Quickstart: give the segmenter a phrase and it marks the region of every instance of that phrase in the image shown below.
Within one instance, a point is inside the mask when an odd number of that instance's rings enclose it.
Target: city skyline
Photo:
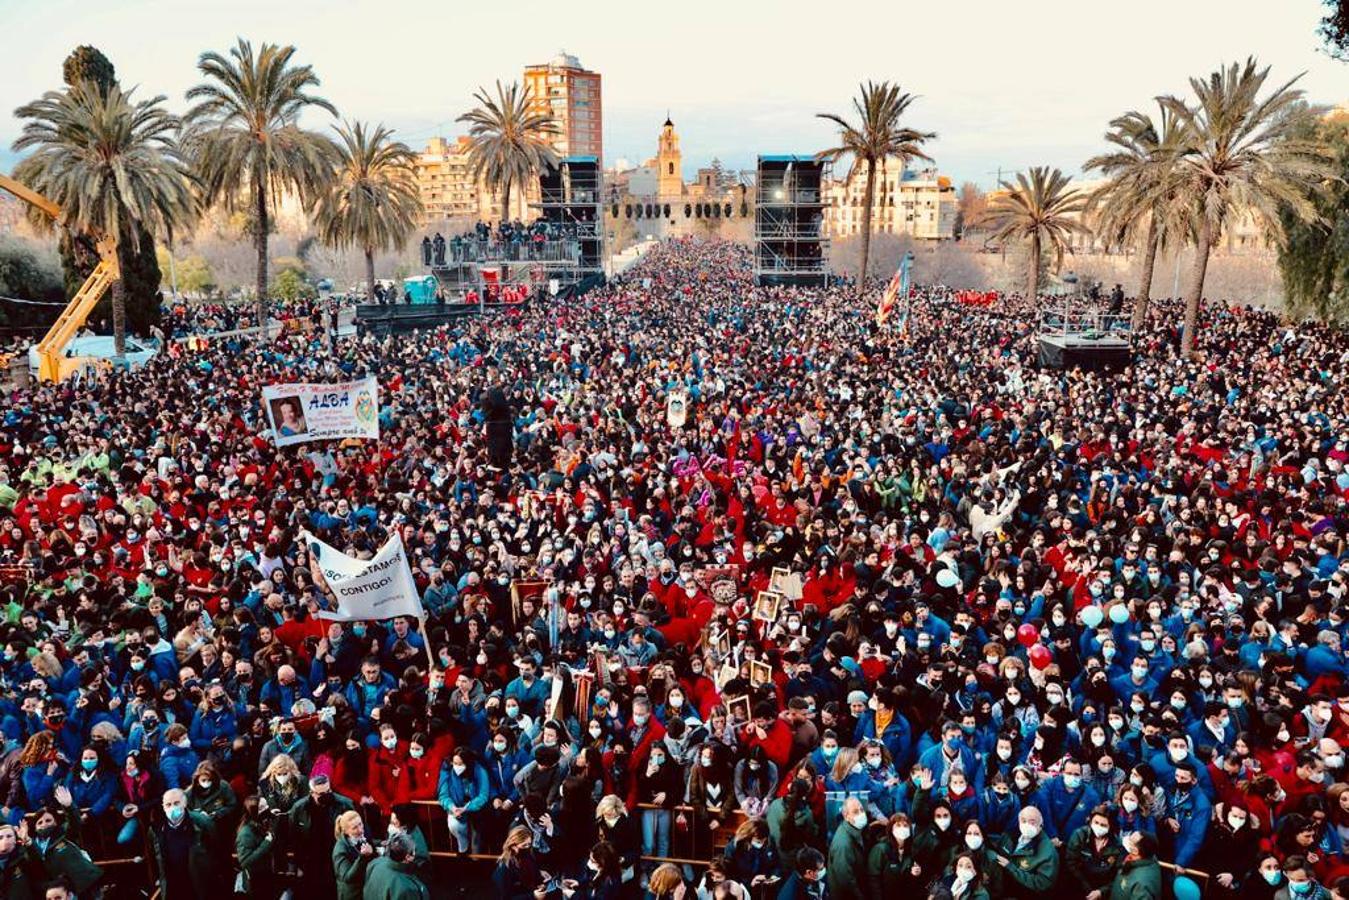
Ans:
[[[226,50],[237,37],[297,45],[299,62],[312,64],[322,81],[320,90],[346,118],[385,122],[416,151],[437,135],[452,139],[465,131],[455,118],[469,108],[476,88],[521,79],[524,68],[566,52],[603,77],[605,164],[624,158],[636,166],[654,153],[661,124],[669,114],[683,138],[685,178],[717,157],[730,169],[751,168],[758,153],[812,152],[830,144],[835,133],[815,112],[848,112],[860,80],[892,80],[918,96],[906,123],[939,134],[928,146],[944,175],[992,188],[997,175],[1044,163],[1077,174],[1084,159],[1101,149],[1108,119],[1164,93],[1188,94],[1187,78],[1255,53],[1279,84],[1305,71],[1300,85],[1315,103],[1334,105],[1349,101],[1349,67],[1322,54],[1315,30],[1322,8],[1318,0],[1289,0],[1271,17],[1268,5],[1246,0],[1178,4],[1141,0],[1106,32],[1066,0],[1018,4],[977,3],[962,20],[934,9],[896,10],[893,5],[856,4],[840,13],[803,2],[727,7],[704,2],[684,3],[677,18],[662,14],[654,36],[645,36],[629,7],[603,1],[571,16],[555,4],[521,0],[508,12],[499,7],[455,9],[453,17],[400,2],[382,3],[372,19],[367,3],[200,4],[188,15],[167,0],[129,0],[106,10],[57,0],[39,6],[0,0],[0,10],[18,40],[8,49],[8,78],[0,82],[0,170],[9,170],[18,157],[9,148],[22,126],[12,110],[60,84],[61,61],[79,43],[98,45],[116,65],[120,80],[143,96],[165,93],[171,110],[185,110],[184,90],[199,79],[195,64],[201,50]],[[1109,47],[1132,51],[1126,62],[1110,58]],[[328,116],[309,116],[306,125],[327,128]],[[354,47],[357,34],[369,47]]]

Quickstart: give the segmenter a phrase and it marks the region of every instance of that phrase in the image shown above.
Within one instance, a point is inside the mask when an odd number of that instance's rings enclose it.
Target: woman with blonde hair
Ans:
[[[308,781],[301,773],[292,758],[285,754],[277,754],[263,772],[258,783],[258,792],[264,815],[272,821],[278,858],[284,858],[290,838],[290,825],[288,813],[297,802],[308,795]]]
[[[548,892],[548,879],[541,869],[533,848],[533,834],[528,826],[518,825],[510,830],[502,846],[502,851],[492,876],[494,895],[501,898],[516,898],[532,896],[541,900]]]
[[[624,802],[616,795],[611,794],[603,797],[596,806],[596,818],[598,829],[598,840],[610,844],[619,855],[624,883],[633,879],[641,853],[641,839],[639,827],[634,818],[628,814]]]
[[[360,814],[354,810],[348,810],[337,817],[334,824],[335,846],[331,854],[337,886],[336,897],[340,900],[362,900],[367,863],[374,857],[374,848],[366,838],[364,824]]]

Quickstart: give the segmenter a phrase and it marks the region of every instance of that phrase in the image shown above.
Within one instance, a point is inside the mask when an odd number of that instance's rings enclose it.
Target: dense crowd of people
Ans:
[[[1349,897],[1349,812],[1345,509],[1349,436],[1344,391],[1349,342],[1341,332],[1212,304],[1200,319],[1198,359],[1178,359],[1175,309],[1159,302],[1125,373],[1047,372],[1036,367],[1036,303],[1010,296],[976,309],[935,288],[917,290],[904,324],[875,325],[874,301],[850,289],[754,288],[743,247],[682,239],[656,245],[625,279],[575,299],[537,304],[407,336],[222,342],[76,387],[44,384],[11,395],[0,419],[0,732],[0,896],[88,896],[133,876],[99,862],[148,848],[161,900],[214,896],[427,897],[434,848],[468,856],[434,866],[490,866],[494,896],[517,898],[958,898]],[[413,563],[426,621],[330,622],[300,530],[364,559],[398,533]],[[258,400],[264,384],[377,377],[381,439],[275,448]],[[92,834],[115,851],[90,858]]]

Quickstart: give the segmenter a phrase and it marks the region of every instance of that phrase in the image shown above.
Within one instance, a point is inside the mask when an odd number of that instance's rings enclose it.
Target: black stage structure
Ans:
[[[1115,370],[1127,367],[1132,359],[1132,334],[1130,317],[1126,314],[1113,313],[1102,307],[1102,302],[1078,297],[1066,297],[1041,313],[1038,360],[1040,366],[1054,369]]]
[[[754,276],[757,285],[826,286],[829,278],[827,253],[828,241],[824,234],[824,205],[823,188],[828,169],[827,163],[812,156],[784,155],[762,155],[758,157],[755,201]]]

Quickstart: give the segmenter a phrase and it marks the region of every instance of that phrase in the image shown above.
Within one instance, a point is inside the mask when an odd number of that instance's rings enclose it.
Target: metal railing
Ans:
[[[1040,319],[1040,335],[1056,336],[1106,335],[1128,339],[1132,333],[1131,317],[1127,314],[1115,314],[1086,310],[1065,311],[1061,310],[1043,310]]]
[[[566,239],[537,241],[531,239],[523,239],[519,241],[473,240],[446,243],[443,256],[433,252],[430,266],[454,265],[466,263],[525,262],[561,262],[576,263],[580,257],[579,237]]]

